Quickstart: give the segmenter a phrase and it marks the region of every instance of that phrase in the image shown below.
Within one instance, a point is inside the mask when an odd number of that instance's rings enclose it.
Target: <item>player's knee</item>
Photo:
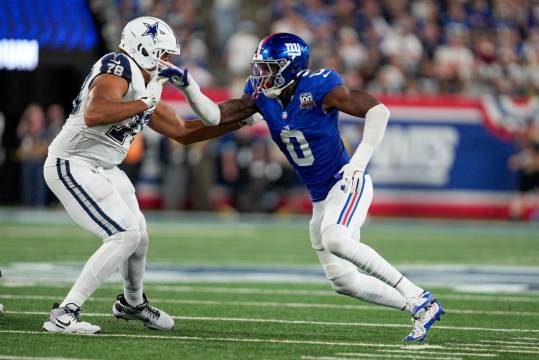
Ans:
[[[104,242],[113,241],[118,243],[122,251],[127,254],[131,254],[134,253],[139,245],[141,238],[138,228],[132,229],[120,232],[108,237],[108,238],[104,239]]]
[[[139,233],[140,237],[138,248],[137,250],[142,250],[146,251],[148,247],[149,243],[149,236],[147,232],[145,231]]]
[[[123,246],[127,251],[127,252],[131,253],[135,252],[138,247],[141,240],[140,232],[137,227],[137,229],[125,231],[123,234]]]
[[[331,279],[330,280],[332,286],[335,291],[339,294],[349,296],[354,296],[357,290],[352,286],[354,283],[353,278],[355,274],[352,271],[347,273],[343,274]]]
[[[349,250],[350,236],[346,227],[341,225],[335,224],[329,226],[323,230],[322,235],[322,241],[324,248],[333,254],[342,258],[347,254]]]

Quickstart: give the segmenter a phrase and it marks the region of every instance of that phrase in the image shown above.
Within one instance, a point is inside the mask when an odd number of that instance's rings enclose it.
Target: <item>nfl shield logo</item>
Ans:
[[[315,105],[312,94],[309,92],[305,93],[301,93],[300,96],[300,108],[303,109],[310,109],[314,107]]]

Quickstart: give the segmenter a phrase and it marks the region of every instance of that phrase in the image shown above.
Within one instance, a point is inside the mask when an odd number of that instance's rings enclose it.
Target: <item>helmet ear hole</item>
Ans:
[[[141,53],[145,56],[149,56],[149,55],[145,48],[142,48],[142,49]]]

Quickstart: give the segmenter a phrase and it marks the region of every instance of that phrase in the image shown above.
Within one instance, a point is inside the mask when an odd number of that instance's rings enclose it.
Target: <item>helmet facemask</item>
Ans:
[[[160,71],[166,67],[165,63],[169,62],[168,56],[173,55],[179,55],[180,51],[178,44],[178,49],[172,49],[154,48],[150,53],[144,48],[141,49],[140,52],[144,60],[139,63],[138,60],[139,65],[153,77]]]
[[[255,96],[260,93],[262,93],[266,96],[273,99],[278,97],[284,89],[294,82],[293,80],[287,83],[282,75],[283,71],[290,65],[291,61],[286,59],[270,60],[255,59],[251,60],[251,70],[250,81],[254,91]]]

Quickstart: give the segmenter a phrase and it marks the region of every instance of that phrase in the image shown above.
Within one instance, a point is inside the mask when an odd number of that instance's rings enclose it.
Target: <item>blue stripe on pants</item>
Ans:
[[[100,221],[96,217],[84,203],[77,195],[73,189],[69,185],[62,174],[61,167],[61,159],[57,158],[56,166],[58,175],[63,184],[83,209],[96,224],[100,227],[106,232],[108,236],[112,236],[112,232]]]
[[[359,196],[350,216],[346,225],[348,227],[353,217],[357,207],[361,199],[364,188],[365,182],[365,175],[363,175],[363,180],[362,185]]]
[[[342,210],[338,219],[337,223],[340,224],[341,221],[346,209],[348,206],[350,200],[352,196],[350,193],[345,204]]]
[[[81,193],[90,203],[93,207],[102,217],[105,220],[117,231],[113,233],[126,231],[121,227],[108,216],[105,213],[99,206],[88,194],[76,181],[70,172],[70,168],[69,161],[65,159],[65,164],[67,175],[73,184],[79,189]]]

